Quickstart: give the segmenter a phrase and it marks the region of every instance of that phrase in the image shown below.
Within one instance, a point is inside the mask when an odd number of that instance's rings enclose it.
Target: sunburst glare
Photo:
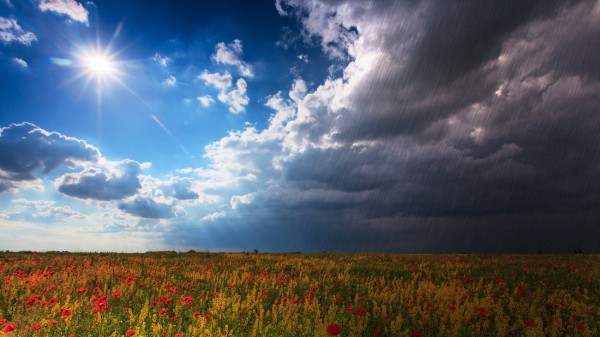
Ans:
[[[99,76],[109,73],[113,70],[112,64],[108,59],[103,56],[99,55],[94,55],[90,57],[89,56],[86,60],[86,65],[90,71],[94,73]]]
[[[125,61],[119,61],[117,57],[119,53],[111,51],[112,39],[106,48],[101,48],[98,42],[95,47],[82,48],[75,56],[77,60],[74,64],[80,69],[74,80],[82,77],[87,78],[86,86],[95,80],[95,86],[97,97],[97,106],[99,134],[101,134],[103,93],[106,89],[110,89],[113,84],[117,84],[119,87],[124,89],[136,98],[152,112],[149,115],[166,134],[178,143],[180,148],[185,154],[189,155],[191,153],[177,139],[171,131],[153,114],[158,112],[156,108],[126,84],[122,78],[128,75],[122,71],[120,66],[124,65]],[[116,36],[119,29],[121,28],[117,28]]]
[[[107,78],[111,78],[117,80],[120,73],[118,66],[118,62],[115,54],[111,53],[109,49],[103,50],[97,49],[90,49],[82,51],[78,56],[79,61],[78,63],[81,70],[80,75],[99,80]]]

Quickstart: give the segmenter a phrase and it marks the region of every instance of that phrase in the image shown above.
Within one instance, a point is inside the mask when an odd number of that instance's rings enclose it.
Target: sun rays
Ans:
[[[114,70],[113,66],[111,62],[108,58],[103,55],[91,55],[85,58],[85,64],[89,72],[93,73],[97,76],[103,76],[110,73]]]
[[[71,81],[86,79],[84,87],[88,86],[94,82],[96,94],[97,104],[98,127],[99,139],[102,132],[102,108],[105,92],[116,86],[125,90],[139,101],[151,111],[147,115],[171,138],[178,144],[180,148],[186,155],[190,155],[189,151],[157,117],[157,109],[127,84],[124,79],[133,75],[124,72],[123,68],[126,68],[127,64],[136,61],[130,61],[123,59],[119,59],[120,51],[112,51],[112,45],[115,39],[114,35],[109,44],[103,47],[98,40],[94,46],[81,47],[75,55],[73,65],[79,70],[75,76]]]
[[[110,81],[121,82],[121,77],[124,75],[120,67],[122,62],[117,59],[118,54],[114,52],[110,49],[110,46],[103,49],[98,45],[95,47],[83,47],[75,56],[75,65],[79,71],[75,78],[83,77],[91,81],[96,81],[99,90],[108,85]]]

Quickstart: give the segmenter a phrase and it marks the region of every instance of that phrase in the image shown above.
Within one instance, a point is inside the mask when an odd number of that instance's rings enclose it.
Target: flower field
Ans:
[[[600,255],[400,255],[258,254],[158,253],[136,254],[28,254],[0,253],[0,336],[236,336],[553,336],[600,336]]]

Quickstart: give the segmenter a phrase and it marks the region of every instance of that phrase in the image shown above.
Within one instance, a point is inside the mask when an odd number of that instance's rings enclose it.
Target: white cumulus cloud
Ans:
[[[219,90],[224,90],[232,86],[233,77],[227,71],[223,74],[217,73],[210,73],[206,70],[198,76],[201,79],[208,85],[210,85]]]
[[[211,105],[215,102],[213,98],[209,95],[205,95],[197,97],[197,100],[205,107],[207,107]]]
[[[55,12],[56,13],[66,15],[71,19],[88,25],[88,11],[78,2],[74,0],[41,0],[39,4],[39,9],[44,12],[47,11]]]
[[[176,77],[172,75],[171,74],[168,78],[163,81],[163,85],[170,87],[172,87],[176,85],[176,81],[177,81]]]
[[[161,55],[157,53],[153,56],[153,60],[163,67],[167,67],[168,63],[172,60],[170,58],[165,56],[161,56]]]
[[[245,111],[245,106],[249,103],[249,99],[246,93],[247,91],[247,84],[244,79],[241,78],[236,81],[236,88],[227,92],[225,91],[221,91],[218,96],[218,99],[229,106],[229,112],[236,114]]]
[[[221,102],[229,106],[229,112],[236,114],[245,111],[245,106],[249,103],[249,99],[246,93],[247,91],[247,83],[243,78],[237,79],[235,88],[228,90],[232,87],[233,77],[227,71],[223,74],[217,73],[209,73],[206,70],[198,76],[203,80],[206,84],[220,90],[220,91],[217,97]],[[198,97],[198,99],[205,107],[215,101],[209,96]]]
[[[211,213],[201,218],[202,221],[214,221],[218,219],[226,217],[226,212],[222,211],[221,212],[217,212]]]
[[[248,77],[250,78],[254,76],[253,72],[252,67],[241,59],[243,54],[242,43],[240,39],[235,39],[232,43],[226,44],[223,42],[218,43],[215,48],[215,53],[211,56],[216,63],[229,65],[236,66],[241,76]]]
[[[28,63],[22,59],[17,57],[16,57],[12,59],[14,60],[13,61],[20,66],[24,68],[28,68]]]
[[[250,204],[254,199],[256,194],[255,192],[243,195],[236,195],[232,196],[230,200],[230,204],[231,208],[235,210],[236,209],[241,205]]]
[[[27,46],[30,46],[32,42],[38,40],[35,34],[31,32],[27,32],[22,29],[15,19],[7,18],[0,16],[0,40],[7,44],[14,42],[20,43]]]
[[[304,54],[301,54],[297,56],[298,59],[306,63],[308,63],[309,62],[308,55]]]

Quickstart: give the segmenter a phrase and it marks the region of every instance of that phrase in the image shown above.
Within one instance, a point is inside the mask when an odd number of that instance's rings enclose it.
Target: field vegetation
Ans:
[[[413,336],[600,336],[600,256],[583,254],[571,255],[416,255],[326,254],[178,253],[163,252],[142,254],[68,253],[0,253],[0,336],[54,336],[58,337],[135,336],[308,336]]]

